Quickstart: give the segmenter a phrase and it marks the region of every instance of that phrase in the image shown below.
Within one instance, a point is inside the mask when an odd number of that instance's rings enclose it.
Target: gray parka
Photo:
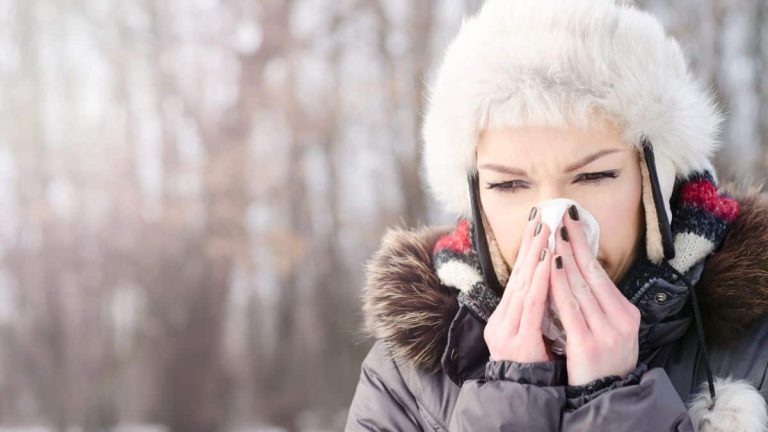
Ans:
[[[731,228],[720,249],[687,273],[698,294],[717,393],[715,411],[708,412],[706,378],[690,309],[690,293],[684,284],[658,280],[637,304],[643,314],[639,335],[641,352],[637,368],[626,378],[604,386],[598,380],[587,387],[568,387],[565,359],[536,363],[490,361],[483,336],[484,324],[438,280],[431,263],[432,246],[451,227],[427,227],[414,230],[390,230],[384,237],[381,249],[370,259],[363,296],[366,327],[376,340],[362,365],[359,383],[349,410],[346,430],[389,431],[658,431],[767,431],[765,397],[768,393],[768,315],[768,195],[734,190],[732,194],[741,206],[741,215]]]

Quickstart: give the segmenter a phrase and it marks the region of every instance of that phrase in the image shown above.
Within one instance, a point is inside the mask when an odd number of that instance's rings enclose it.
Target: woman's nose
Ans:
[[[557,198],[572,198],[567,196],[567,192],[563,186],[558,184],[551,184],[549,185],[542,185],[539,189],[539,193],[537,197],[539,203],[540,202]]]

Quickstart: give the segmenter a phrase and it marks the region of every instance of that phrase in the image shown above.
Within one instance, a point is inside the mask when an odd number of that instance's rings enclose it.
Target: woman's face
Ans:
[[[639,154],[634,148],[623,142],[620,129],[612,122],[594,123],[587,129],[543,127],[519,127],[485,131],[480,137],[477,150],[477,162],[481,204],[499,245],[502,254],[508,264],[514,264],[531,207],[544,200],[561,197],[573,199],[593,214],[600,226],[600,233],[598,259],[614,282],[618,282],[635,259],[644,228],[643,207],[641,197],[641,178]]]

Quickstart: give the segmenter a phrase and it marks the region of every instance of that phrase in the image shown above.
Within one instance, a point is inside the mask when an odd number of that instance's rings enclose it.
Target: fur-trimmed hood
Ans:
[[[391,228],[384,234],[380,249],[372,256],[366,267],[366,281],[363,292],[363,309],[366,333],[383,341],[397,360],[410,363],[422,370],[438,371],[446,344],[449,327],[459,307],[455,291],[441,284],[432,264],[432,250],[438,239],[454,227],[446,225],[413,229]],[[768,312],[768,248],[764,247],[768,240],[768,195],[762,193],[755,187],[748,189],[727,185],[721,187],[740,203],[741,214],[731,227],[721,247],[706,260],[700,279],[695,287],[701,304],[705,332],[710,345],[723,345],[735,339],[755,319]]]

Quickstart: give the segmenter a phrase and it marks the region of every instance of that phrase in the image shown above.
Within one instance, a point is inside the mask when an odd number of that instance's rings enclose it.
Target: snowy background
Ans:
[[[363,266],[388,226],[449,222],[419,187],[418,136],[423,87],[464,14],[478,9],[479,0],[0,0],[0,431],[233,432],[342,429],[362,358],[371,344],[360,333],[359,297]],[[768,0],[648,0],[639,4],[653,12],[681,42],[697,75],[714,88],[729,117],[722,134],[726,145],[716,161],[720,180],[760,181],[768,164]]]

